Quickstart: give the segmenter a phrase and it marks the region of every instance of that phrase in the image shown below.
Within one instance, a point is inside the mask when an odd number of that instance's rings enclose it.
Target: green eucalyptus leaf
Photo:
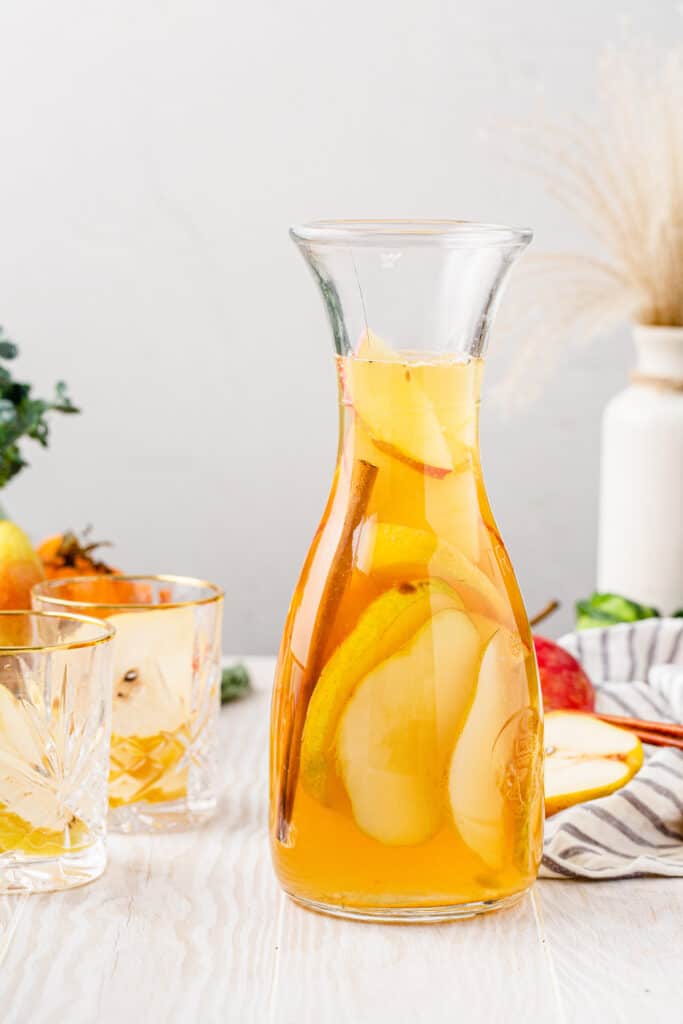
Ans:
[[[53,405],[54,409],[63,413],[70,413],[68,414],[80,413],[80,409],[73,404],[67,392],[67,386],[65,382],[60,380],[55,387],[55,401]]]
[[[243,696],[251,690],[251,681],[247,668],[242,664],[238,664],[223,669],[221,679],[221,703],[223,704],[239,698]]]
[[[48,400],[32,397],[32,384],[15,380],[7,368],[0,365],[0,489],[27,465],[17,444],[24,436],[34,440],[43,447],[47,447],[49,442],[49,413],[56,412],[72,414],[80,411],[70,399],[65,382],[60,380],[56,383],[54,399]],[[0,358],[12,361],[18,354],[17,346],[7,338],[0,326]]]
[[[18,351],[16,346],[11,341],[0,341],[0,358],[8,359],[9,360],[16,358]]]
[[[0,487],[4,486],[13,477],[26,465],[16,444],[0,448]]]
[[[16,409],[14,404],[8,399],[4,398],[0,398],[0,424],[8,424],[13,423],[16,418]]]

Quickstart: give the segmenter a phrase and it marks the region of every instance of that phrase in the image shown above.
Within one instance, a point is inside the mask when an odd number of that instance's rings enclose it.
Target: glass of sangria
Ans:
[[[114,632],[106,622],[81,616],[23,611],[1,611],[0,616],[0,892],[41,892],[61,890],[88,883],[101,875],[106,865],[105,837],[107,809],[107,781],[111,703],[111,642]]]
[[[329,499],[296,587],[281,643],[272,702],[270,831],[274,866],[284,891],[304,906],[344,917],[409,921],[447,920],[511,905],[530,887],[537,873],[542,841],[542,713],[532,638],[518,587],[485,493],[479,450],[480,387],[490,324],[508,268],[530,240],[529,231],[460,222],[327,221],[293,228],[293,237],[313,273],[325,303],[334,338],[340,421],[338,455]]]
[[[210,818],[216,806],[216,729],[220,698],[220,663],[223,592],[218,586],[198,579],[170,576],[130,576],[103,575],[48,580],[33,587],[33,606],[39,610],[76,611],[107,620],[114,627],[111,755],[109,777],[109,828],[121,832],[164,831],[195,826]]]

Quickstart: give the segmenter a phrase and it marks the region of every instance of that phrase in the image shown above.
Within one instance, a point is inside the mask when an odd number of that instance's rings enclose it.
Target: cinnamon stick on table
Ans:
[[[364,460],[355,460],[352,469],[348,503],[338,542],[330,566],[313,628],[307,661],[296,693],[292,695],[294,706],[293,722],[288,736],[282,771],[278,807],[278,837],[281,842],[287,841],[299,771],[300,745],[307,708],[316,682],[322,669],[322,656],[327,632],[334,621],[351,576],[353,552],[352,543],[355,530],[365,516],[378,470],[376,466]]]
[[[676,723],[645,720],[623,716],[606,714],[594,712],[593,716],[608,723],[628,730],[634,733],[643,741],[652,745],[667,746],[683,749],[683,726]]]
[[[666,746],[683,750],[683,739],[672,736],[667,736],[667,734],[660,732],[650,732],[646,730],[633,728],[629,729],[644,743],[656,746]]]

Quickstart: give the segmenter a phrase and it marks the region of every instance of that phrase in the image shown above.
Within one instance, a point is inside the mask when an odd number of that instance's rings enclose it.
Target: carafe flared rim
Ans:
[[[385,246],[389,244],[404,246],[425,245],[452,248],[476,249],[484,247],[511,248],[525,247],[532,240],[532,231],[527,228],[452,219],[323,219],[292,226],[289,232],[294,241],[300,244],[362,246]]]

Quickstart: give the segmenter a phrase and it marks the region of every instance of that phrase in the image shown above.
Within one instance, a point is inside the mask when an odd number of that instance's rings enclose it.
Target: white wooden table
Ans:
[[[556,1022],[571,1024],[683,1020],[683,880],[653,879],[591,884],[551,881],[539,882],[530,898],[513,910],[455,924],[405,927],[342,922],[308,913],[282,897],[271,871],[266,833],[268,707],[273,658],[248,659],[258,691],[221,712],[223,787],[217,818],[201,832],[155,837],[111,837],[109,870],[98,883],[60,895],[0,898],[0,1021],[4,1024],[157,1024],[238,1022],[242,1024],[372,1024],[376,1022],[442,1024]]]

